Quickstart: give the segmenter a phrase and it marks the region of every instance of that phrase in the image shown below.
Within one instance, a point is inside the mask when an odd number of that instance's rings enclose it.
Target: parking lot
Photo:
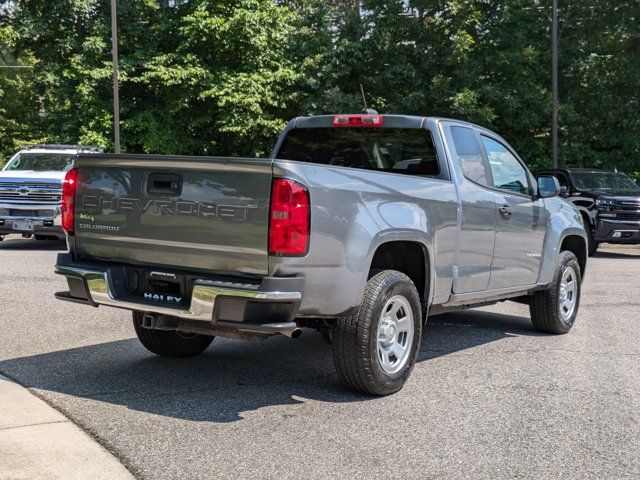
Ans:
[[[359,397],[342,387],[332,365],[330,348],[315,331],[307,331],[297,340],[279,337],[255,344],[217,338],[203,356],[182,360],[156,358],[138,345],[128,313],[103,307],[98,309],[55,301],[52,293],[65,289],[65,281],[52,273],[56,255],[65,245],[10,237],[0,244],[0,327],[2,331],[0,373],[22,383],[73,420],[117,456],[136,477],[153,479],[196,478],[457,478],[640,478],[640,248],[604,246],[589,263],[577,325],[567,336],[538,335],[530,326],[527,307],[512,302],[431,319],[424,333],[419,360],[408,384],[399,394],[384,398]]]

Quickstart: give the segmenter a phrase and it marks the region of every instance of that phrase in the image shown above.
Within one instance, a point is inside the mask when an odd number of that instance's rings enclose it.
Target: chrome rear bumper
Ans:
[[[211,322],[217,326],[261,333],[286,333],[298,328],[293,319],[302,299],[303,278],[265,278],[260,285],[253,286],[205,279],[199,279],[194,282],[189,305],[171,306],[145,300],[137,296],[122,294],[114,285],[113,272],[108,268],[88,268],[77,265],[66,265],[59,262],[55,269],[55,273],[66,276],[69,286],[69,291],[56,294],[57,299],[97,306],[101,305],[201,322]],[[116,279],[116,283],[122,284],[121,279]],[[223,309],[225,302],[229,302],[227,307]]]

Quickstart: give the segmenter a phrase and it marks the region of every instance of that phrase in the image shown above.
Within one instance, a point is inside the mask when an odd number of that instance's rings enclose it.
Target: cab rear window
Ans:
[[[372,128],[302,128],[289,130],[276,156],[279,159],[300,161],[328,165],[424,176],[438,176],[440,172],[435,149],[430,132],[424,129]]]

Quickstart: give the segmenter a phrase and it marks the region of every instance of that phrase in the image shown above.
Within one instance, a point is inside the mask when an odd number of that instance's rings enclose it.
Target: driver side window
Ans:
[[[519,194],[531,195],[532,191],[529,182],[529,178],[526,170],[516,157],[502,144],[490,138],[483,135],[482,141],[486,151],[495,189],[496,188]]]

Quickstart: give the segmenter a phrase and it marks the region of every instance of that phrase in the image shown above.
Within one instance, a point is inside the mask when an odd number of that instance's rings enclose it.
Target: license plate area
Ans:
[[[25,220],[13,220],[13,230],[17,231],[26,232],[33,232],[34,230],[34,224],[33,220],[27,219]]]
[[[144,300],[157,303],[163,303],[169,305],[182,305],[186,303],[186,276],[178,274],[160,271],[145,271],[143,274],[143,286],[142,293]]]
[[[195,283],[200,280],[211,281],[224,287],[243,289],[257,289],[260,284],[260,279],[253,279],[220,275],[213,276],[184,272],[146,268],[129,265],[109,268],[112,292],[115,298],[120,298],[135,302],[155,304],[170,307],[181,308],[190,307]]]

